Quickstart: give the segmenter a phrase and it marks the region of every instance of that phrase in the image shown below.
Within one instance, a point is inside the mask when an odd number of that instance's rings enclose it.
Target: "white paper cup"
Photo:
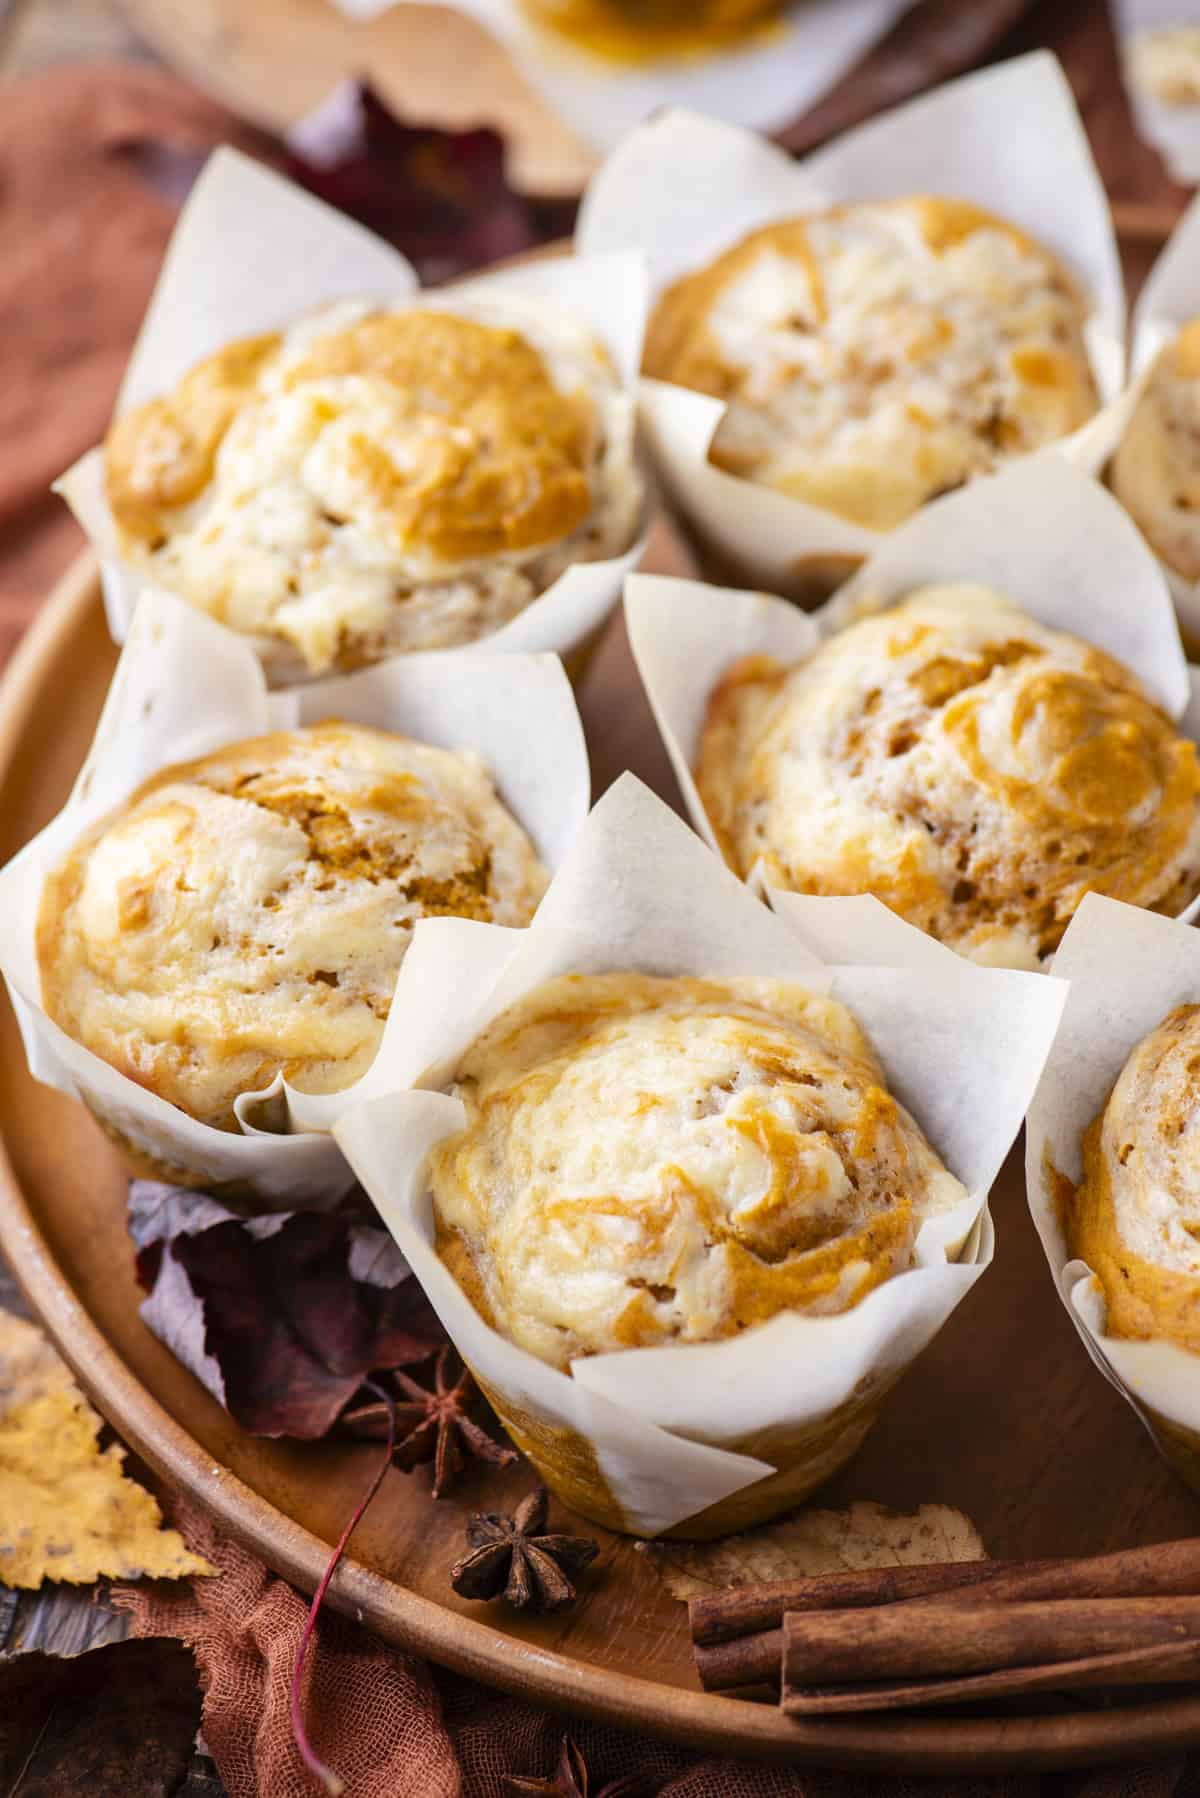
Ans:
[[[809,656],[821,641],[858,616],[885,608],[927,584],[966,582],[992,587],[1047,627],[1070,633],[1105,650],[1134,672],[1188,735],[1200,741],[1200,686],[1196,697],[1162,571],[1129,518],[1102,487],[1050,451],[931,503],[888,537],[838,595],[816,614],[806,615],[787,602],[759,592],[726,590],[679,579],[633,574],[626,583],[625,611],[632,653],[695,828],[719,854],[716,834],[700,800],[693,774],[711,693],[730,665],[745,655],[766,655],[790,664]],[[845,929],[845,902],[764,887],[773,907],[836,959],[854,953],[854,938],[825,938],[832,919]],[[1200,904],[1196,899],[1181,916],[1191,918]]]
[[[173,388],[193,366],[232,340],[277,329],[334,302],[367,299],[387,306],[420,297],[412,266],[381,239],[247,157],[226,147],[212,155],[181,213],[118,396],[117,416]],[[507,293],[551,303],[583,321],[607,348],[624,385],[632,392],[640,361],[648,291],[644,260],[636,251],[610,255],[552,258],[462,282],[462,295]],[[554,651],[577,671],[620,595],[623,578],[641,560],[645,533],[622,556],[572,565],[525,609],[494,634],[463,647],[465,652]],[[105,488],[103,450],[95,447],[55,483],[100,554],[105,606],[114,641],[124,642],[138,595],[152,580],[123,559]],[[304,679],[306,670],[298,654],[272,638],[253,640],[273,685]]]
[[[668,111],[631,134],[595,176],[584,198],[575,242],[585,254],[638,246],[649,254],[653,293],[774,220],[844,204],[926,193],[968,200],[1012,222],[1056,253],[1093,301],[1086,338],[1103,407],[1091,420],[1053,449],[1094,474],[1110,455],[1123,422],[1125,300],[1109,207],[1068,85],[1054,56],[1039,52],[956,81],[864,125],[799,163],[747,132],[681,111]],[[670,495],[733,580],[806,600],[835,585],[883,540],[883,534],[716,468],[707,460],[711,441],[724,413],[724,402],[669,383],[643,378],[640,408],[649,446]]]
[[[457,8],[484,26],[508,48],[520,70],[582,138],[605,150],[663,104],[685,105],[756,129],[773,130],[801,116],[856,64],[910,4],[912,0],[808,0],[785,6],[779,18],[745,43],[708,54],[655,59],[635,68],[575,50],[567,41],[536,25],[516,0],[457,0]],[[351,18],[372,19],[386,11],[396,0],[334,0]]]
[[[662,803],[628,774],[598,804],[558,871],[533,925],[518,937],[493,931],[490,972],[470,987],[460,972],[457,920],[422,920],[401,974],[396,1001],[424,1026],[406,1034],[406,1063],[392,1063],[393,1087],[342,1114],[334,1133],[453,1339],[513,1437],[547,1482],[573,1509],[611,1527],[640,1534],[715,1535],[746,1526],[795,1504],[848,1458],[867,1432],[884,1396],[973,1285],[993,1255],[987,1193],[1020,1124],[1054,1034],[1063,999],[1061,984],[1039,976],[975,968],[872,905],[887,940],[874,965],[827,965],[751,895]],[[442,1091],[465,1049],[499,1012],[556,974],[629,970],[672,976],[770,975],[833,994],[858,1017],[880,1053],[890,1085],[968,1191],[961,1206],[921,1227],[912,1270],[887,1281],[846,1314],[817,1317],[788,1313],[724,1342],[628,1351],[582,1358],[565,1374],[509,1343],[487,1324],[438,1256],[424,1169],[430,1146],[462,1125],[462,1105]],[[451,997],[448,1009],[421,1002],[432,993]]]
[[[1076,1186],[1082,1174],[1082,1139],[1087,1128],[1102,1109],[1132,1050],[1178,1005],[1200,999],[1200,933],[1177,922],[1089,894],[1072,921],[1058,952],[1054,969],[1070,983],[1062,1023],[1028,1114],[1026,1157],[1027,1190],[1030,1209],[1059,1293],[1094,1363],[1128,1400],[1167,1458],[1192,1488],[1200,1494],[1200,1358],[1167,1341],[1132,1341],[1106,1335],[1106,1305],[1102,1289],[1086,1262],[1070,1258],[1059,1220],[1056,1186],[1062,1179]]]
[[[88,757],[64,808],[0,873],[0,912],[5,920],[0,959],[34,1077],[81,1099],[144,1172],[288,1206],[333,1204],[353,1178],[328,1130],[341,1108],[372,1088],[400,1053],[413,1020],[399,996],[392,1006],[376,1060],[357,1085],[323,1098],[295,1093],[282,1080],[236,1101],[241,1134],[204,1124],[133,1081],[64,1033],[42,1010],[35,930],[44,881],[83,833],[158,771],[269,731],[296,728],[333,716],[480,755],[493,775],[500,796],[529,834],[547,869],[555,870],[587,814],[590,783],[586,747],[572,692],[557,657],[543,656],[399,656],[357,673],[270,694],[251,646],[181,601],[149,590],[138,607]],[[472,956],[482,925],[467,925],[461,939],[464,978],[470,979]]]

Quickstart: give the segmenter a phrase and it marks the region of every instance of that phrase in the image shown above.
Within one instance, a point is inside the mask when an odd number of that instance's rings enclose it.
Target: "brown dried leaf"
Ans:
[[[860,1500],[844,1511],[803,1510],[745,1533],[709,1543],[647,1543],[639,1545],[674,1598],[682,1600],[709,1593],[787,1579],[893,1565],[922,1565],[985,1559],[986,1551],[977,1531],[965,1514],[944,1505],[926,1505],[907,1516],[875,1503]]]
[[[100,1578],[179,1577],[216,1572],[206,1561],[190,1552],[177,1532],[163,1528],[160,1510],[151,1494],[123,1474],[124,1449],[116,1443],[102,1451],[97,1444],[103,1421],[86,1401],[63,1362],[37,1327],[0,1311],[0,1583],[34,1589],[45,1579],[86,1584]]]

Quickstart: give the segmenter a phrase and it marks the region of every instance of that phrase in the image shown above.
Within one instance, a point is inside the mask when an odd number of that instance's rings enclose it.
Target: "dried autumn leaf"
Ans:
[[[943,1505],[922,1505],[915,1514],[899,1514],[877,1503],[861,1501],[843,1511],[803,1510],[745,1533],[709,1543],[648,1543],[639,1545],[674,1598],[682,1600],[709,1593],[781,1580],[877,1567],[981,1560],[987,1555],[976,1528],[963,1513]]]
[[[37,1327],[0,1311],[0,1581],[13,1587],[36,1588],[45,1579],[86,1584],[100,1578],[181,1577],[216,1572],[205,1560],[189,1551],[176,1531],[162,1527],[161,1513],[151,1494],[123,1474],[124,1449],[116,1443],[101,1451],[98,1441],[103,1422],[88,1403],[65,1365]]]
[[[134,1181],[130,1187],[128,1225],[138,1252],[138,1276],[150,1292],[140,1311],[145,1322],[242,1426],[253,1434],[313,1439],[326,1434],[369,1373],[413,1364],[429,1356],[445,1336],[393,1240],[383,1231],[363,1222],[353,1207],[326,1214],[279,1212],[245,1219],[205,1194],[151,1181]]]
[[[342,84],[318,110],[288,134],[286,173],[314,194],[364,224],[404,252],[426,283],[438,281],[531,248],[539,239],[539,225],[528,203],[507,185],[503,138],[488,128],[452,132],[400,122],[367,85],[353,82]]]

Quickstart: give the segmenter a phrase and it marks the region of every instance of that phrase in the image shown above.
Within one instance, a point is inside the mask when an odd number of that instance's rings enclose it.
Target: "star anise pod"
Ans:
[[[570,1577],[592,1562],[599,1548],[595,1540],[560,1534],[544,1534],[549,1494],[540,1487],[522,1501],[513,1515],[475,1514],[465,1528],[470,1551],[452,1567],[450,1578],[453,1589],[464,1597],[481,1600],[503,1596],[513,1607],[543,1614],[571,1602],[577,1594]]]
[[[464,1367],[454,1385],[449,1382],[450,1345],[446,1345],[437,1356],[432,1389],[423,1387],[398,1368],[390,1375],[403,1396],[395,1405],[397,1445],[393,1461],[406,1472],[432,1460],[434,1469],[432,1492],[436,1500],[447,1491],[470,1455],[497,1466],[507,1466],[518,1458],[515,1450],[497,1443],[469,1414],[468,1408],[478,1389],[469,1371]],[[388,1422],[384,1405],[373,1403],[348,1410],[341,1421],[351,1433],[371,1437],[387,1435]]]
[[[610,1782],[592,1795],[590,1788],[589,1773],[581,1751],[569,1736],[564,1735],[554,1774],[550,1779],[544,1779],[507,1775],[507,1784],[510,1794],[524,1794],[531,1798],[633,1798],[634,1793],[645,1793],[646,1789],[640,1774],[627,1775]]]

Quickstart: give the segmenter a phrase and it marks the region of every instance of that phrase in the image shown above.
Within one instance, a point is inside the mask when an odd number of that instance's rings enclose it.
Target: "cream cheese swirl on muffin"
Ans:
[[[445,914],[520,926],[532,917],[548,878],[529,839],[498,797],[480,759],[365,727],[333,722],[235,744],[197,761],[163,770],[81,839],[44,885],[36,944],[45,1011],[64,1031],[123,1073],[204,1123],[235,1129],[234,1101],[282,1073],[296,1089],[317,1094],[339,1091],[363,1075],[378,1049],[399,969],[416,919]]]
[[[1062,1221],[1070,1255],[1085,1260],[1101,1284],[1107,1305],[1106,1334],[1123,1338],[1168,1340],[1191,1353],[1200,1354],[1200,1005],[1188,1004],[1178,1007],[1133,1049],[1103,1110],[1085,1133],[1083,1181],[1065,1206]]]
[[[1200,319],[1190,322],[1155,360],[1111,464],[1110,486],[1159,557],[1187,581],[1200,581]]]
[[[1186,107],[1200,104],[1200,25],[1185,23],[1179,23],[1134,34],[1123,46],[1127,78],[1136,90],[1170,107]]]
[[[815,1314],[847,1311],[882,1281],[909,1268],[920,1223],[966,1196],[906,1111],[891,1095],[870,1043],[844,1005],[788,982],[753,978],[717,980],[613,973],[552,978],[497,1018],[462,1057],[452,1089],[466,1108],[466,1126],[433,1149],[429,1171],[441,1256],[485,1316],[507,1339],[559,1368],[580,1356],[643,1346],[727,1338],[788,1309]]]
[[[106,488],[123,555],[154,580],[239,631],[274,641],[313,671],[360,665],[388,653],[460,645],[494,633],[574,564],[621,555],[636,537],[643,495],[634,457],[634,409],[603,346],[569,313],[516,296],[459,296],[382,311],[348,304],[300,321],[288,331],[232,343],[193,369],[173,391],[117,419],[105,445]]]
[[[1088,302],[1053,254],[1008,223],[962,201],[914,197],[847,206],[767,225],[665,291],[651,321],[644,364],[647,374],[713,395],[728,404],[709,453],[715,464],[868,528],[889,530],[935,496],[1072,432],[1100,405],[1084,340]]]
[[[762,657],[735,664],[711,697],[697,767],[698,791],[727,859],[744,879],[760,863],[769,885],[809,894],[874,894],[905,918],[950,946],[981,961],[1033,968],[1054,949],[1087,890],[1173,915],[1200,890],[1200,773],[1195,749],[1129,671],[1107,654],[1071,636],[1047,629],[990,590],[966,585],[924,588],[889,611],[856,622],[825,641],[808,659],[789,669]]]

